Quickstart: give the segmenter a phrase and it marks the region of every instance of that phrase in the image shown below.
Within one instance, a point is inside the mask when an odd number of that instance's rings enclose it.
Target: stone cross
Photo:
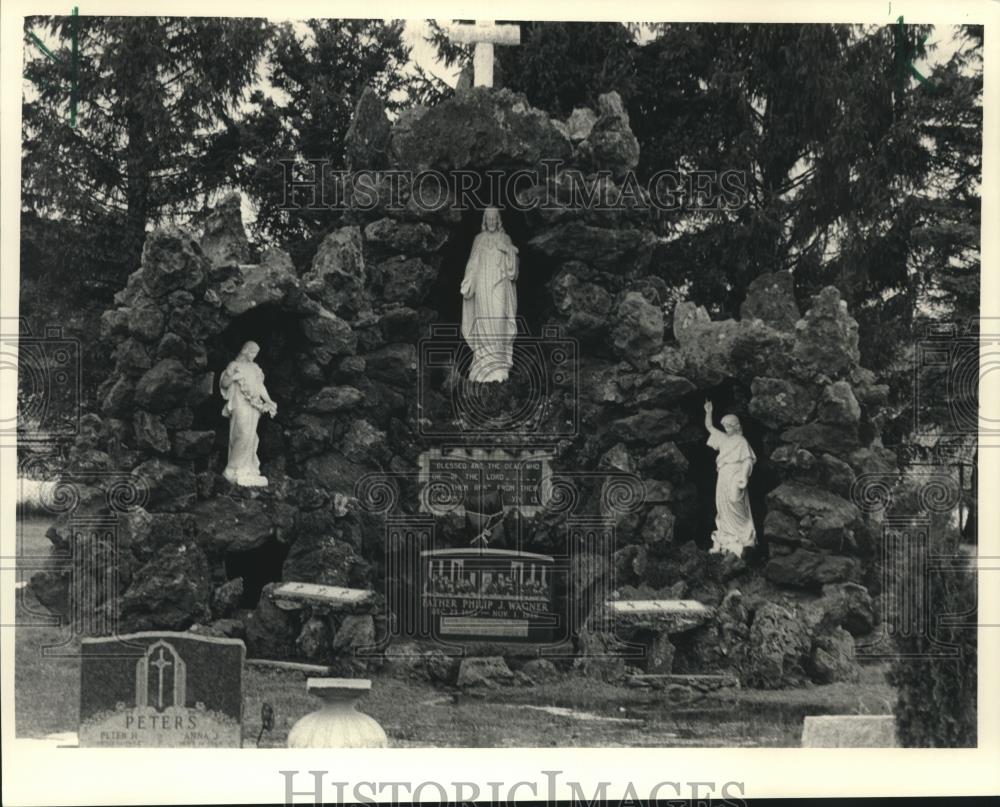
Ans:
[[[475,43],[473,64],[474,74],[474,86],[493,87],[494,45],[516,45],[520,43],[520,30],[518,25],[497,25],[491,20],[477,20],[474,25],[465,24],[450,26],[449,31],[452,37],[457,41],[465,43]]]
[[[162,710],[163,706],[164,672],[165,668],[173,666],[171,662],[167,661],[164,656],[164,649],[160,646],[158,659],[150,663],[150,665],[157,668],[158,672],[158,699],[157,708]]]

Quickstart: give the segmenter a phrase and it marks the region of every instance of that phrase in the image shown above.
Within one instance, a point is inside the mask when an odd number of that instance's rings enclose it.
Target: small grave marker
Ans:
[[[821,716],[805,716],[803,725],[802,748],[894,748],[899,746],[896,736],[895,719],[894,715],[825,715]]]

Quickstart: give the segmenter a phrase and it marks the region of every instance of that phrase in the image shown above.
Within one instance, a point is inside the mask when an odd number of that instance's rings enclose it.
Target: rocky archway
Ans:
[[[128,589],[121,595],[122,628],[191,626],[246,635],[252,653],[329,659],[373,638],[374,616],[366,612],[347,631],[340,620],[275,607],[265,574],[234,598],[230,578],[266,556],[285,580],[378,588],[385,551],[383,525],[359,510],[354,484],[371,470],[411,476],[427,443],[420,421],[447,418],[444,401],[417,398],[418,344],[430,324],[452,310],[451,276],[464,261],[477,221],[451,209],[356,207],[321,243],[309,271],[298,275],[286,255],[273,249],[250,265],[237,200],[222,206],[200,243],[183,229],[151,233],[141,265],[104,319],[106,337],[117,342],[114,368],[104,386],[101,431],[121,439],[118,467],[149,480],[152,496],[130,523],[122,545],[132,560]],[[563,423],[575,410],[585,427],[558,441],[553,467],[596,472],[613,468],[642,477],[647,499],[618,522],[619,548],[611,562],[621,596],[695,598],[720,609],[720,619],[689,639],[677,656],[680,667],[730,666],[755,685],[780,685],[835,647],[843,666],[822,675],[849,676],[855,668],[842,632],[870,625],[871,600],[861,587],[868,527],[849,495],[856,475],[891,463],[870,429],[886,392],[858,362],[857,326],[835,288],[824,289],[801,316],[787,274],[763,275],[750,286],[740,319],[717,322],[690,303],[677,304],[671,322],[664,317],[668,292],[652,263],[654,237],[646,211],[593,211],[567,205],[564,209],[536,209],[508,222],[536,271],[521,285],[540,321],[556,325],[579,346],[580,361],[567,383],[548,392],[551,417]],[[534,168],[544,159],[561,159],[585,173],[606,168],[616,182],[638,159],[637,145],[617,95],[606,95],[588,125],[553,120],[513,93],[477,88],[390,126],[383,116],[358,116],[387,132],[391,167],[416,170]],[[768,556],[749,566],[709,558],[699,537],[710,512],[701,402],[708,393],[743,416],[761,462],[754,495]],[[282,345],[268,376],[288,396],[262,457],[273,483],[265,490],[235,489],[220,477],[217,373],[229,351],[247,335]],[[523,521],[529,548],[547,551],[559,545],[561,523],[546,513]],[[170,600],[170,624],[157,625],[153,598]],[[588,561],[576,567],[598,577],[610,569]],[[798,636],[775,651],[775,638]],[[527,195],[547,191],[543,179]],[[738,641],[743,652],[720,652]]]

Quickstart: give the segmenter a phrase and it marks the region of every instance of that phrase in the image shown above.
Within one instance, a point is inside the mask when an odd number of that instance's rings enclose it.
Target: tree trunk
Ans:
[[[150,168],[148,164],[148,152],[143,115],[133,104],[127,115],[127,126],[128,142],[126,148],[126,201],[127,205],[122,260],[126,265],[125,270],[128,275],[140,266],[149,212]]]

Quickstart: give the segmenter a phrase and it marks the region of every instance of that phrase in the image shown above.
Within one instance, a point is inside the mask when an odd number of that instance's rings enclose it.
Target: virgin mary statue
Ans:
[[[248,341],[220,377],[220,391],[226,402],[221,414],[230,419],[230,432],[228,460],[224,473],[225,478],[237,485],[257,487],[267,486],[269,480],[260,474],[260,464],[257,454],[258,442],[257,429],[261,412],[274,416],[278,413],[276,404],[269,396],[264,384],[264,373],[254,360],[259,351],[259,346],[254,342]]]
[[[460,289],[463,298],[462,335],[474,354],[469,374],[470,380],[476,382],[505,382],[513,363],[512,352],[516,329],[516,314],[517,306],[515,282],[518,275],[518,250],[503,229],[498,209],[489,206],[484,212],[481,231],[475,238]]]
[[[711,401],[705,401],[705,425],[709,433],[707,444],[718,452],[716,463],[717,469],[716,502],[716,529],[712,534],[712,552],[729,552],[740,557],[745,548],[754,544],[756,536],[755,527],[752,519],[747,489],[749,478],[756,460],[755,454],[743,434],[739,420],[735,415],[727,414],[721,420],[723,431],[713,426],[713,406]]]

